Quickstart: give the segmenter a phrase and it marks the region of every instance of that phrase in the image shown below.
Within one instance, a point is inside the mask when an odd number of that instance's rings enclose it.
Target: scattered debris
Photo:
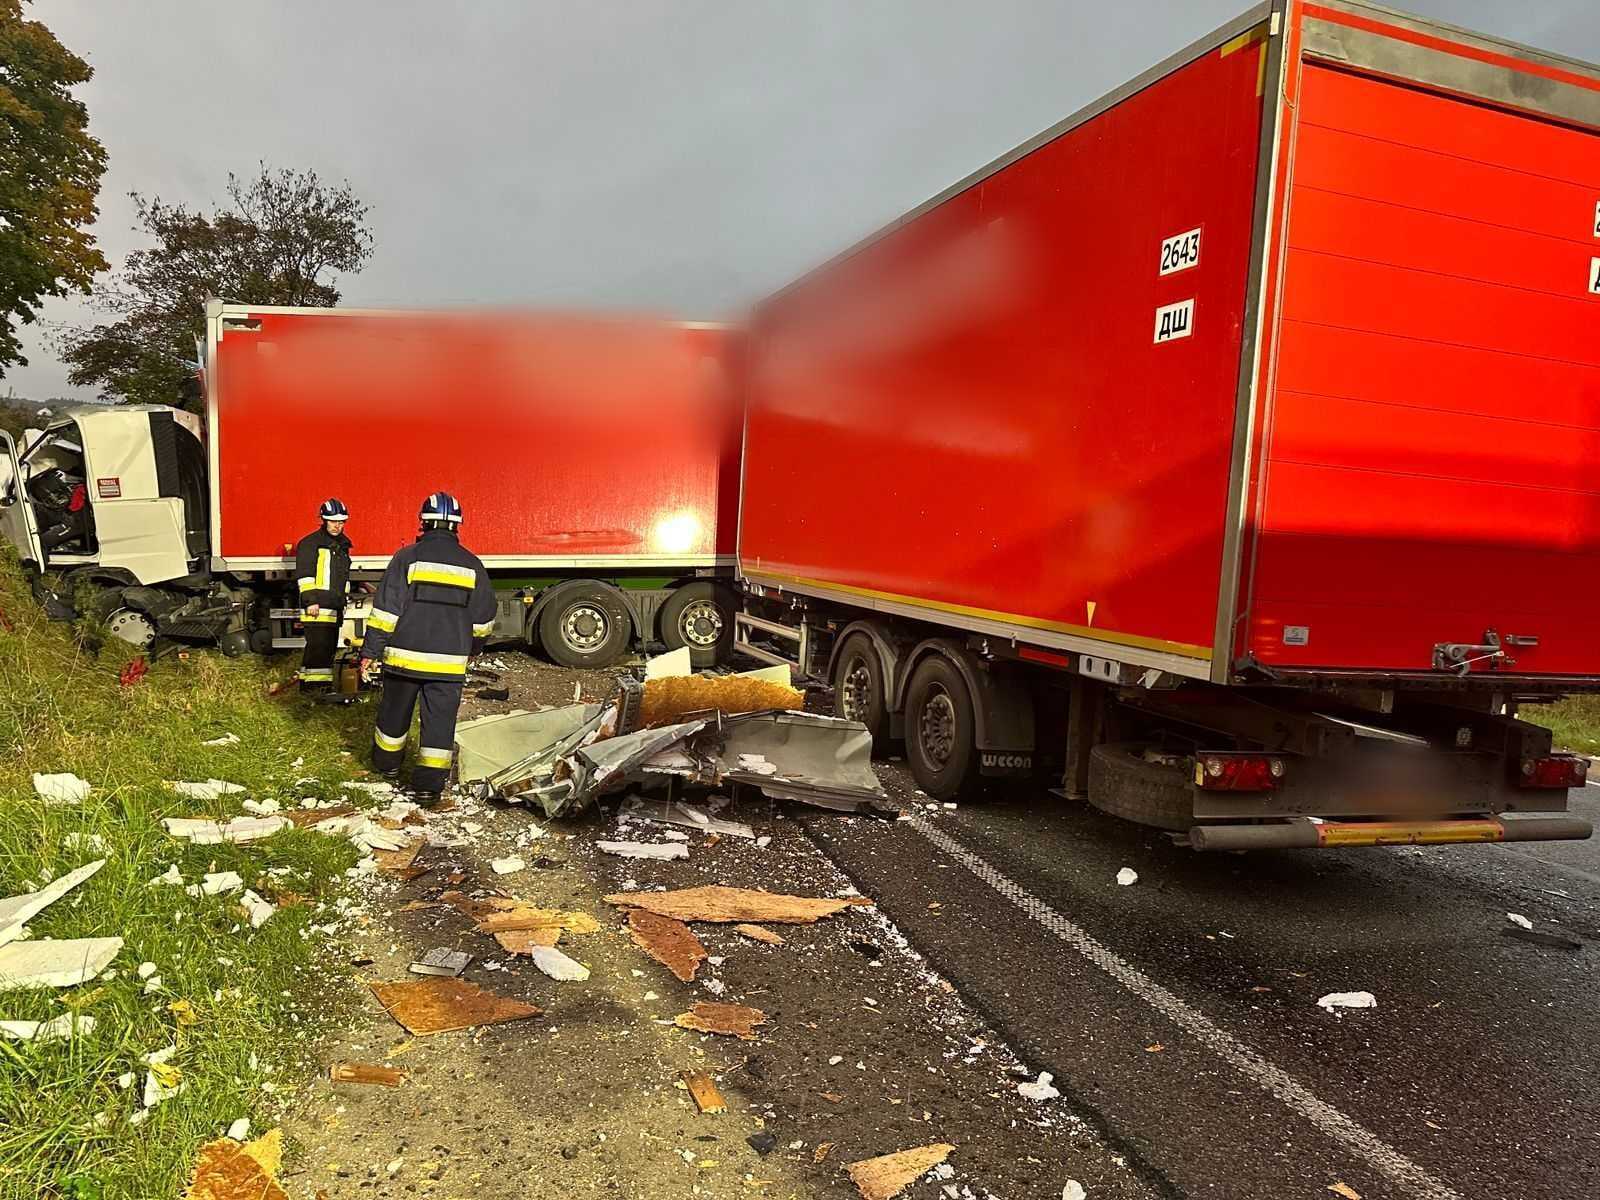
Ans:
[[[408,969],[413,973],[421,975],[451,977],[459,976],[470,961],[470,955],[464,952],[451,950],[444,948],[436,948],[426,952],[420,959],[412,962]]]
[[[154,962],[148,961],[140,963],[136,970],[137,977],[142,980],[146,980],[155,975],[159,968]]]
[[[526,868],[526,863],[522,858],[513,856],[504,858],[490,859],[489,865],[496,875],[505,875],[521,871]]]
[[[686,1071],[680,1072],[680,1077],[699,1111],[704,1114],[718,1114],[726,1111],[726,1102],[709,1073],[701,1071]]]
[[[346,1061],[332,1063],[329,1069],[329,1077],[332,1082],[380,1086],[399,1088],[408,1077],[408,1073],[402,1070],[374,1064]]]
[[[315,826],[323,822],[354,814],[358,811],[353,805],[332,805],[325,807],[318,807],[314,801],[305,801],[312,806],[290,811],[281,814],[289,821],[298,827]]]
[[[811,923],[852,907],[873,905],[871,900],[857,896],[841,898],[810,898],[721,886],[703,886],[663,892],[610,894],[604,900],[618,907],[643,909],[682,920],[722,923],[763,923],[796,924]]]
[[[419,1036],[512,1021],[540,1015],[540,1008],[483,989],[459,979],[437,978],[412,982],[374,983],[370,986],[383,1008],[408,1032]]]
[[[629,929],[632,940],[650,956],[668,968],[682,982],[693,982],[699,963],[707,959],[707,952],[688,925],[676,919],[641,909],[635,909],[629,912]]]
[[[24,936],[23,927],[29,920],[92,876],[105,864],[106,860],[102,858],[79,867],[50,882],[38,891],[0,899],[0,946],[4,946]]]
[[[202,782],[166,781],[168,786],[187,798],[204,801],[214,801],[224,795],[244,793],[246,789],[241,785],[214,778]]]
[[[148,665],[144,656],[140,655],[123,666],[119,673],[119,683],[121,687],[128,688],[138,683],[148,673]]]
[[[221,895],[241,889],[244,883],[243,879],[237,872],[229,871],[204,873],[201,883],[187,886],[185,892],[193,897]]]
[[[205,747],[213,747],[217,748],[234,746],[240,744],[241,739],[234,733],[230,732],[218,737],[202,741],[201,745]]]
[[[277,906],[260,896],[252,890],[247,889],[241,898],[241,904],[246,913],[252,928],[258,929],[278,911]]]
[[[1043,1102],[1058,1098],[1061,1093],[1053,1085],[1053,1075],[1048,1072],[1041,1072],[1035,1081],[1021,1083],[1017,1085],[1017,1091],[1023,1098],[1037,1102]]]
[[[87,850],[97,853],[102,853],[106,851],[108,845],[103,835],[96,833],[69,832],[64,835],[63,844],[65,848],[73,850]]]
[[[679,1014],[673,1022],[679,1027],[700,1032],[739,1037],[744,1040],[755,1040],[754,1028],[766,1023],[766,1015],[760,1010],[735,1004],[708,1002],[696,1002],[690,1012]]]
[[[162,825],[169,835],[199,845],[251,842],[268,837],[290,826],[291,822],[280,814],[266,817],[237,817],[225,822],[201,818],[162,818]]]
[[[281,1166],[281,1131],[274,1129],[255,1141],[242,1144],[226,1137],[205,1144],[199,1149],[194,1176],[183,1200],[289,1200],[276,1178]]]
[[[764,1130],[747,1136],[746,1142],[758,1156],[764,1157],[777,1147],[778,1139],[773,1133]]]
[[[152,878],[147,886],[162,884],[184,886],[184,878],[175,863],[162,874]]]
[[[248,1118],[240,1117],[230,1124],[226,1132],[228,1138],[235,1141],[242,1142],[248,1138],[250,1127],[250,1122]]]
[[[440,896],[442,900],[475,921],[479,932],[494,934],[551,928],[577,934],[598,933],[599,923],[591,916],[584,912],[541,909],[519,900],[493,896],[482,902],[471,901],[459,892],[448,892]]]
[[[280,802],[275,799],[257,800],[248,798],[242,801],[242,806],[247,812],[257,816],[268,816],[278,813],[282,807]]]
[[[121,937],[96,938],[15,942],[0,947],[0,991],[28,988],[62,988],[75,986],[95,977],[108,966],[124,945]]]
[[[752,940],[769,945],[785,945],[785,940],[780,935],[761,926],[752,924],[739,924],[734,926],[734,932]]]
[[[1533,930],[1533,924],[1531,920],[1525,916],[1519,913],[1507,912],[1506,915],[1507,920],[1525,930]]]
[[[1501,929],[1502,934],[1532,943],[1554,948],[1570,950],[1580,950],[1584,944],[1581,940],[1567,935],[1524,929],[1518,926],[1509,925]]]
[[[954,1149],[954,1145],[939,1143],[849,1164],[846,1170],[864,1200],[889,1200],[945,1160]]]
[[[1340,1181],[1328,1186],[1326,1190],[1344,1198],[1344,1200],[1361,1200],[1361,1195],[1344,1182]]]
[[[181,1070],[169,1061],[177,1054],[177,1046],[173,1044],[144,1056],[143,1060],[147,1067],[142,1096],[142,1108],[149,1109],[178,1094],[183,1090]]]
[[[85,780],[72,773],[36,773],[32,775],[33,787],[40,798],[48,804],[57,805],[77,804],[88,798],[92,786]]]
[[[1116,881],[1119,886],[1130,886],[1137,883],[1139,877],[1136,871],[1127,867],[1123,867],[1117,872]]]
[[[506,687],[483,687],[473,694],[478,698],[490,701],[507,701],[510,697],[510,690]]]
[[[200,1019],[187,999],[178,999],[167,1006],[169,1011],[173,1013],[176,1023],[181,1027],[187,1028],[197,1025]]]
[[[395,850],[380,849],[373,852],[379,869],[385,873],[407,879],[414,878],[425,872],[426,868],[417,868],[414,864],[425,844],[424,840],[420,840]]]
[[[755,841],[755,831],[747,824],[714,818],[692,805],[680,802],[643,800],[637,797],[631,797],[622,810],[625,816],[697,830],[701,832],[721,834]]]
[[[683,842],[651,843],[608,841],[598,841],[594,844],[602,852],[623,858],[664,860],[681,859],[689,859],[689,848]]]
[[[86,1036],[92,1032],[97,1022],[93,1016],[69,1012],[45,1021],[28,1021],[0,1020],[0,1036],[18,1040],[46,1041],[66,1039],[76,1036]]]
[[[1322,996],[1317,1002],[1318,1006],[1330,1012],[1337,1008],[1370,1009],[1377,1007],[1377,1000],[1371,992],[1363,991],[1333,993]]]
[[[528,952],[535,966],[544,974],[559,981],[586,981],[590,975],[589,968],[571,958],[553,946],[535,945]]]
[[[513,955],[531,956],[535,948],[543,946],[553,946],[557,944],[561,931],[560,926],[548,926],[543,928],[505,932],[496,932],[493,936],[502,949]]]
[[[824,1162],[836,1144],[832,1142],[823,1142],[816,1147],[813,1154],[813,1160],[814,1164],[820,1164]]]
[[[1061,1200],[1086,1200],[1087,1194],[1083,1185],[1075,1179],[1068,1179],[1062,1190]]]

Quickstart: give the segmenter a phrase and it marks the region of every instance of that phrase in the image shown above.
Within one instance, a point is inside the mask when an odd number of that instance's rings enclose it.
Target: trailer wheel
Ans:
[[[856,632],[848,636],[840,646],[835,662],[832,684],[834,689],[836,715],[862,723],[869,730],[876,748],[883,749],[889,743],[889,716],[883,681],[884,673],[876,648],[867,633]]]
[[[1088,798],[1090,804],[1105,813],[1142,824],[1170,830],[1189,830],[1195,823],[1192,787],[1187,772],[1181,767],[1146,761],[1143,755],[1146,746],[1140,743],[1112,743],[1092,746],[1089,763]]]
[[[692,666],[697,669],[719,665],[730,657],[734,635],[734,613],[736,604],[728,590],[708,580],[697,580],[675,588],[661,609],[659,618],[661,639],[669,651],[688,646]]]
[[[959,671],[945,658],[935,653],[923,659],[913,673],[907,689],[905,711],[907,761],[920,788],[934,798],[943,802],[971,792],[977,784],[976,720],[973,700]]]
[[[542,609],[538,622],[539,640],[547,655],[559,665],[577,668],[598,668],[611,665],[625,652],[631,639],[631,620],[624,604],[606,585],[595,582],[576,581],[561,585]]]

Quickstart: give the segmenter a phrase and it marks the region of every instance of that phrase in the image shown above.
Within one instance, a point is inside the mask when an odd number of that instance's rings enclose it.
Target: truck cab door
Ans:
[[[6,454],[0,465],[9,468],[10,476],[0,490],[0,532],[17,550],[21,559],[43,569],[45,563],[34,514],[27,495],[20,457],[14,440],[8,432],[0,430],[0,448]]]

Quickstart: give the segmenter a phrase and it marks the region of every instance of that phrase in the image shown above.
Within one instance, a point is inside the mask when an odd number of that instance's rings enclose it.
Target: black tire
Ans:
[[[974,705],[966,683],[958,669],[945,657],[935,654],[922,659],[914,671],[907,689],[905,707],[906,757],[919,787],[935,800],[946,801],[974,793],[978,786],[978,755],[975,743],[976,725]]]
[[[557,664],[577,668],[601,668],[611,665],[625,653],[631,641],[632,629],[631,619],[624,603],[610,586],[596,581],[576,581],[560,585],[541,610],[538,622],[539,641],[546,654]]]
[[[735,598],[729,590],[709,580],[696,580],[677,587],[659,611],[660,637],[669,651],[688,646],[692,667],[702,669],[719,665],[731,658],[734,635]]]
[[[1139,743],[1111,743],[1094,746],[1090,754],[1088,789],[1088,801],[1094,807],[1107,814],[1161,829],[1186,831],[1195,824],[1192,784],[1184,767],[1148,762],[1142,757],[1146,745]]]
[[[882,752],[889,744],[889,715],[881,660],[875,644],[867,633],[857,631],[847,636],[840,646],[835,659],[833,677],[835,715],[861,722],[871,732],[875,749]]]

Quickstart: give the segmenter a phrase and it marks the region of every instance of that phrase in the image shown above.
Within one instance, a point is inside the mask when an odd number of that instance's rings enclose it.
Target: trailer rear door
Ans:
[[[1600,674],[1600,130],[1600,82],[1585,74],[1427,35],[1413,22],[1393,29],[1350,12],[1307,5],[1303,51],[1291,61],[1299,96],[1290,127],[1271,383],[1263,422],[1254,560],[1247,595],[1249,652],[1268,666],[1394,671],[1434,670],[1436,645],[1537,638],[1507,649],[1517,674]]]

